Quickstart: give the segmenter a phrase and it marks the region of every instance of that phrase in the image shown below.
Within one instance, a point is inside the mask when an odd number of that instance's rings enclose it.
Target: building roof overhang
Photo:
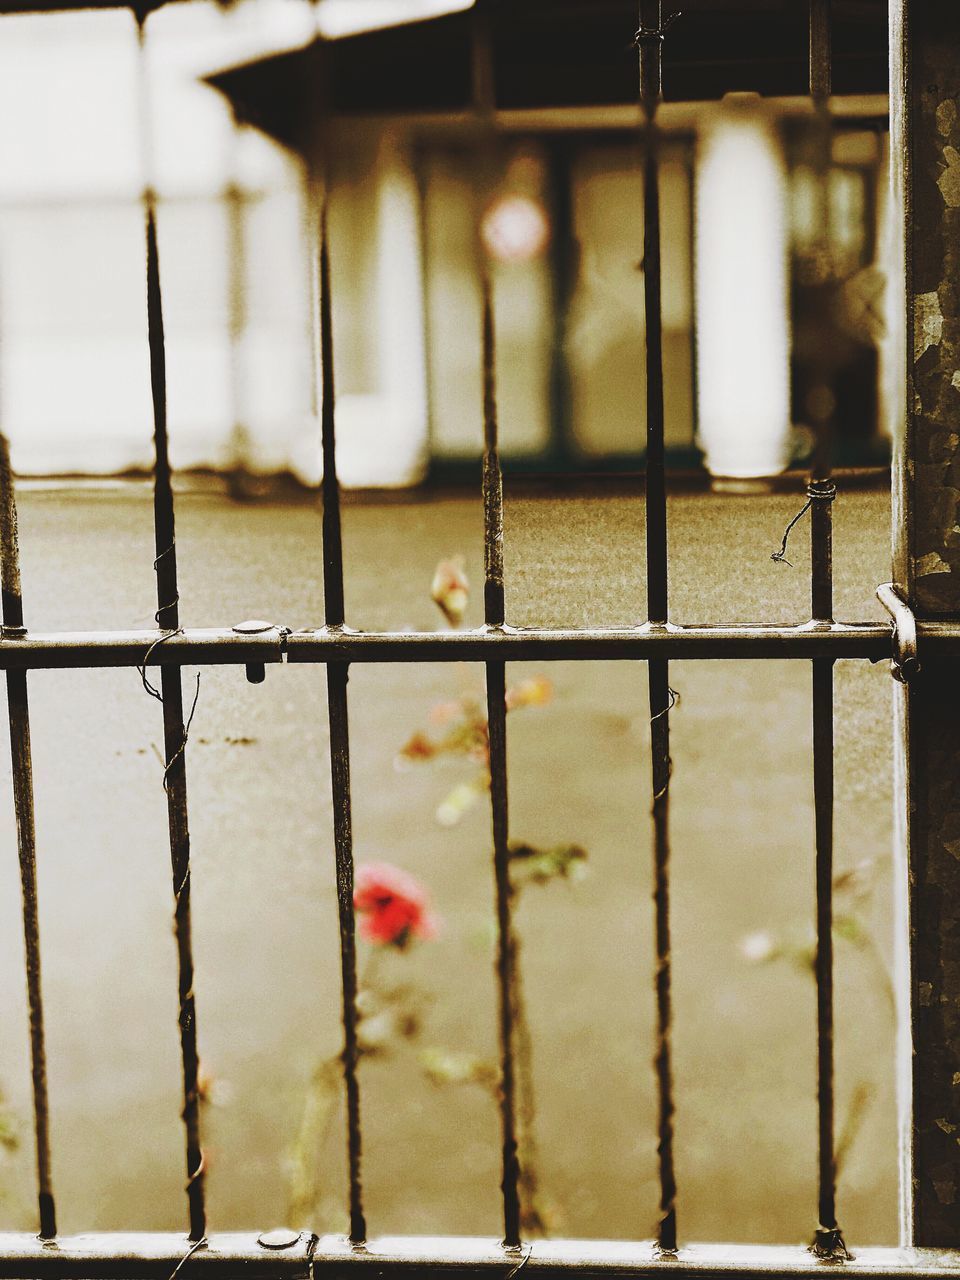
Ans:
[[[239,121],[255,125],[285,145],[299,148],[304,136],[303,123],[323,109],[334,115],[465,116],[473,107],[472,48],[475,11],[468,9],[385,28],[315,41],[216,72],[205,79],[227,97]],[[556,108],[621,108],[635,103],[637,95],[637,54],[632,42],[637,12],[636,0],[489,0],[495,108],[501,114]],[[807,93],[807,0],[680,0],[682,15],[671,28],[663,49],[663,86],[665,102],[712,101],[731,91],[753,91],[765,96],[799,96]],[[887,92],[887,6],[885,0],[833,0],[833,88],[836,95],[875,95]]]

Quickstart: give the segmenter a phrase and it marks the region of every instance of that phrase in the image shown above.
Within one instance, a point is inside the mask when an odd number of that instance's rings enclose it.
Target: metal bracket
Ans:
[[[266,621],[254,619],[244,621],[233,626],[233,632],[243,635],[256,635],[265,633],[272,630],[277,630],[283,633],[286,629]],[[265,677],[265,664],[256,662],[245,664],[247,682],[254,684],[264,683]]]
[[[914,614],[893,583],[884,583],[877,588],[876,595],[893,620],[893,654],[891,660],[891,675],[900,682],[905,683],[921,669],[918,656],[917,633],[917,622]]]

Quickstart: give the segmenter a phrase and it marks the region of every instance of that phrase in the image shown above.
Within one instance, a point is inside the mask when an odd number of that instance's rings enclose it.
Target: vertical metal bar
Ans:
[[[7,670],[6,675],[11,759],[22,899],[22,910],[28,1002],[35,1131],[40,1236],[45,1239],[56,1236],[56,1216],[52,1182],[39,928],[36,863],[36,843],[31,745],[26,670]],[[2,621],[5,634],[16,634],[24,629],[16,504],[7,437],[0,432],[0,581],[2,585]]]
[[[655,625],[666,625],[668,615],[667,530],[664,433],[658,133],[656,115],[661,96],[661,72],[664,25],[660,0],[640,0],[637,39],[639,54],[639,96],[644,119],[643,207],[644,225],[644,283],[646,351],[646,561],[648,621]],[[660,1197],[657,1243],[661,1253],[674,1253],[677,1247],[676,1185],[673,1156],[673,1103],[671,1041],[671,966],[669,912],[669,786],[670,780],[669,711],[672,704],[667,661],[651,660],[648,664],[653,805],[657,1036],[654,1062],[658,1089],[658,1162]]]
[[[813,145],[820,205],[819,223],[823,252],[827,251],[828,201],[832,130],[828,107],[832,78],[831,32],[832,0],[809,0],[809,89],[815,112]],[[830,479],[833,444],[833,419],[829,415],[818,423],[808,494],[811,500],[812,578],[813,583],[812,618],[817,621],[832,620],[832,501],[836,490]]]
[[[198,1076],[199,1071],[192,944],[190,847],[186,776],[186,733],[184,725],[181,671],[179,667],[163,663],[159,676],[164,725],[165,784],[174,900],[174,931],[177,948],[179,1015],[184,1102],[182,1116],[185,1129],[189,1238],[196,1242],[204,1239],[206,1228],[204,1165],[200,1131]],[[155,447],[154,487],[155,565],[157,584],[157,626],[173,632],[179,628],[179,603],[174,508],[168,447],[164,326],[156,222],[156,196],[150,184],[149,145],[150,126],[145,39],[145,11],[136,10],[140,57],[139,66],[147,180],[144,191],[148,338]]]
[[[832,0],[810,0],[809,11],[809,90],[817,111],[826,110],[828,100],[832,90],[831,41]]]
[[[671,767],[669,751],[669,712],[671,704],[668,663],[662,660],[651,660],[648,664],[649,703],[651,718],[651,739],[654,845],[654,887],[656,966],[657,1041],[654,1061],[658,1090],[658,1152],[660,1196],[660,1214],[656,1241],[661,1251],[672,1254],[677,1248],[676,1184],[673,1155],[673,1119],[675,1109],[673,1099],[671,1047],[672,1008],[671,1001],[671,957],[669,899],[669,790]]]
[[[357,997],[358,992],[354,903],[354,866],[352,840],[348,702],[349,663],[332,663],[327,665],[327,685],[335,859],[339,922],[344,1043],[342,1056],[346,1101],[349,1195],[350,1241],[359,1245],[367,1238],[362,1193],[362,1136],[358,1074]],[[325,121],[321,118],[323,97],[323,49],[320,43],[315,47],[315,82],[319,99],[314,133],[310,146],[310,190],[318,218],[318,255],[316,272],[319,354],[323,518],[322,541],[325,622],[328,628],[342,628],[345,616],[340,491],[336,467],[334,354],[328,219],[329,169]]]
[[[497,926],[497,971],[501,1078],[500,1097],[502,1144],[502,1184],[505,1246],[515,1249],[520,1243],[519,1159],[516,1120],[516,1037],[514,999],[517,952],[512,925],[512,891],[509,860],[507,764],[506,755],[506,689],[504,661],[486,662],[486,685]],[[499,458],[495,374],[495,343],[492,294],[488,271],[482,270],[483,313],[483,404],[484,428],[483,483],[485,575],[484,598],[486,625],[502,627],[505,617],[503,566],[503,512],[502,475]]]
[[[330,663],[327,668],[327,685],[336,872],[341,962],[344,1044],[342,1057],[346,1098],[349,1190],[350,1240],[359,1245],[366,1239],[366,1226],[362,1203],[360,1098],[358,1077],[357,996],[358,991],[354,907],[354,872],[352,844],[348,704],[347,699],[348,663]]]
[[[329,247],[327,166],[323,165],[322,189],[319,195],[319,306],[320,366],[322,383],[321,406],[321,439],[323,466],[322,492],[323,506],[323,522],[322,526],[325,621],[328,627],[343,626],[345,616],[340,491],[336,467],[335,434],[335,397],[332,310]]]
[[[495,371],[495,341],[492,290],[489,272],[484,270],[482,280],[482,344],[484,445],[482,469],[482,490],[484,513],[484,562],[485,566],[484,599],[485,624],[489,626],[502,626],[505,620],[505,602],[503,556],[503,506],[502,473],[499,455]]]
[[[646,477],[645,503],[646,521],[648,620],[654,623],[666,623],[668,589],[662,338],[660,205],[658,178],[659,156],[659,134],[656,117],[661,95],[662,23],[661,0],[640,0],[638,43],[639,48],[640,100],[644,118],[643,195],[643,256],[646,357]]]
[[[827,622],[832,621],[832,502],[836,491],[831,479],[833,436],[832,418],[828,417],[818,423],[808,491],[811,500],[812,620]],[[832,0],[809,0],[809,91],[815,110],[814,151],[818,190],[821,205],[819,223],[824,242],[821,248],[826,251],[829,175],[831,163],[831,125],[828,108],[832,77],[831,38]]]
[[[506,677],[504,661],[486,662],[486,687],[497,932],[496,964],[500,1061],[500,1109],[502,1148],[502,1196],[505,1248],[519,1248],[521,1242],[520,1163],[518,1146],[516,1049],[517,947],[512,924],[512,889],[510,871],[506,742]],[[494,306],[491,274],[477,219],[476,248],[482,295],[482,373],[483,429],[482,490],[484,517],[484,616],[487,627],[501,627],[506,621],[503,558],[503,493],[498,432]],[[496,152],[494,128],[495,84],[490,6],[487,0],[478,0],[473,9],[471,59],[474,113],[481,124],[479,164],[481,191],[495,182]]]
[[[845,1251],[836,1216],[835,1193],[833,1015],[832,892],[833,876],[833,659],[813,660],[813,754],[816,864],[816,914],[817,942],[815,966],[817,993],[817,1073],[819,1190],[818,1195],[818,1224],[813,1251],[821,1256],[842,1256]]]
[[[897,407],[894,489],[895,542],[894,567],[898,586],[919,620],[960,620],[960,554],[955,529],[960,520],[958,501],[955,383],[960,332],[960,293],[957,288],[958,195],[952,156],[960,147],[960,7],[952,0],[890,0],[892,212],[905,276],[893,275],[899,305],[891,309],[896,328],[891,346],[903,395]],[[903,1244],[959,1248],[960,1114],[956,1045],[960,1042],[960,974],[955,945],[960,927],[960,882],[956,873],[960,835],[960,687],[955,664],[927,657],[920,645],[921,670],[905,685],[895,685],[900,726],[897,766],[904,788],[899,816],[906,839],[898,868],[901,1023],[900,1061],[903,1134]]]
[[[812,662],[812,710],[815,831],[817,1038],[818,1180],[818,1223],[811,1250],[818,1256],[840,1259],[849,1256],[836,1218],[833,967],[832,928],[834,768],[834,712],[833,659],[827,658]],[[811,511],[811,614],[815,623],[829,624],[833,618],[832,505],[837,491],[831,479],[832,423],[824,420],[819,426],[808,491]],[[831,127],[827,104],[831,89],[831,0],[809,0],[809,88],[815,111],[815,147],[817,176],[824,208],[821,221],[824,228],[831,155]]]

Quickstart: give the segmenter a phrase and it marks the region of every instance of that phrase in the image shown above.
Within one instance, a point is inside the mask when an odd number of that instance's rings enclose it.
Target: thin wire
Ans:
[[[656,27],[649,27],[641,24],[634,36],[633,44],[637,47],[654,42],[662,43],[666,35],[676,20],[682,16],[682,11],[678,10],[668,15]]]
[[[525,1248],[522,1258],[506,1275],[502,1280],[513,1280],[523,1269],[529,1261],[532,1254],[533,1248],[532,1242],[528,1242]],[[515,1248],[520,1246],[512,1246]]]
[[[662,716],[666,715],[680,703],[680,694],[671,687],[668,687],[668,705],[664,707],[658,712],[650,718],[651,725]]]
[[[812,480],[807,484],[806,489],[808,500],[801,509],[792,519],[787,526],[782,538],[780,549],[772,553],[770,557],[772,561],[793,566],[786,556],[788,538],[793,528],[811,508],[815,500],[834,501],[837,491],[833,480],[827,479]]]
[[[809,498],[801,509],[791,520],[783,533],[780,549],[770,554],[770,559],[775,562],[788,564],[792,568],[794,563],[788,560],[786,553],[789,536],[792,530],[810,508],[813,500]]]
[[[206,1246],[208,1242],[205,1236],[192,1243],[188,1250],[179,1261],[170,1276],[168,1280],[175,1280],[178,1274],[188,1260],[202,1247]]]
[[[153,642],[146,651],[143,659],[138,668],[142,685],[146,693],[162,704],[164,700],[162,694],[149,680],[146,674],[146,669],[150,659],[156,649],[165,642],[177,635],[183,634],[183,628],[179,626],[169,630]]]
[[[182,757],[188,742],[189,734],[197,707],[200,690],[200,671],[198,670],[196,676],[196,685],[190,712],[183,731],[182,740],[177,750],[167,762],[164,770],[163,781],[164,792],[168,791],[168,785],[169,775],[175,763]],[[201,1169],[203,1164],[203,1158],[201,1153]],[[196,1173],[200,1172],[199,1168]]]

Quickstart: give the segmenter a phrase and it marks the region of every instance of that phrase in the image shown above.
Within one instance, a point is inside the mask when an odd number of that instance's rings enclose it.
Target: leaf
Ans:
[[[867,941],[866,933],[859,919],[853,915],[836,915],[833,921],[833,931],[836,936],[857,946],[864,946]]]
[[[19,1131],[15,1116],[4,1106],[0,1111],[0,1146],[7,1152],[12,1154],[18,1150],[20,1145]]]
[[[413,734],[400,750],[396,762],[400,768],[409,763],[421,763],[431,759],[436,755],[437,749],[433,742],[421,731]]]
[[[480,778],[458,784],[439,805],[436,811],[436,820],[443,826],[455,826],[487,791],[489,784],[487,776],[483,774]]]
[[[582,879],[586,872],[587,851],[577,844],[562,844],[545,849],[522,842],[515,842],[510,845],[510,857],[517,867],[523,879],[528,882],[544,884],[558,877],[575,881]]]
[[[422,1050],[418,1056],[426,1077],[436,1086],[474,1084],[489,1088],[496,1088],[500,1075],[495,1064],[469,1053],[447,1049],[441,1046],[432,1046]]]

